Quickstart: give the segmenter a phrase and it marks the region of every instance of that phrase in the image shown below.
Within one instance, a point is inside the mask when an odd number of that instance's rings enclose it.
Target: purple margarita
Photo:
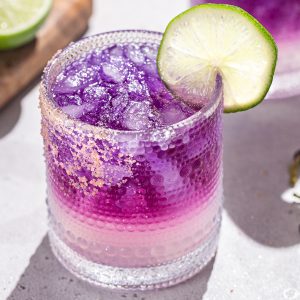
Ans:
[[[53,251],[66,268],[78,276],[95,284],[112,287],[147,289],[175,284],[191,276],[204,267],[214,254],[219,230],[222,193],[221,172],[222,139],[221,134],[222,100],[222,84],[218,77],[214,95],[207,104],[196,110],[186,105],[170,93],[161,81],[156,68],[156,56],[161,37],[160,33],[140,31],[119,31],[89,37],[71,45],[55,56],[46,68],[41,87],[42,132],[44,140],[47,170],[50,229],[49,234]]]
[[[272,86],[268,95],[271,98],[283,97],[300,94],[300,17],[300,0],[294,0],[218,0],[191,0],[191,4],[194,5],[205,3],[219,3],[235,5],[241,7],[252,15],[267,28],[274,38],[278,47],[278,60],[276,68],[276,72]]]

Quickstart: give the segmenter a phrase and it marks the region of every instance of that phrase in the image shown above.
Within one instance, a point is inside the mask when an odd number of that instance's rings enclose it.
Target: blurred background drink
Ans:
[[[213,0],[206,1],[204,0],[191,0],[191,4],[195,5],[203,3],[221,3],[239,6],[254,16],[270,31],[276,42],[279,50],[278,53],[278,62],[276,67],[276,71],[272,86],[266,98],[280,98],[300,94],[300,9],[300,0]]]

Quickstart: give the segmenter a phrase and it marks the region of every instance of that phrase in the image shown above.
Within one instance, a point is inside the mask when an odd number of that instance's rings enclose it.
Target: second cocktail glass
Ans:
[[[191,5],[196,5],[204,3],[221,3],[239,6],[255,17],[261,23],[268,29],[274,38],[278,47],[278,63],[277,63],[275,76],[270,90],[266,98],[283,98],[300,94],[300,24],[300,0],[294,0],[237,0],[191,0]]]

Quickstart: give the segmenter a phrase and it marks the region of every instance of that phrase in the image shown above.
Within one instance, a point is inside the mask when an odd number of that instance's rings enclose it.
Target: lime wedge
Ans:
[[[204,4],[193,7],[174,18],[168,25],[163,35],[157,59],[158,70],[163,81],[172,92],[191,105],[199,106],[209,100],[215,86],[216,76],[220,73],[224,86],[224,112],[233,112],[246,110],[260,103],[264,98],[272,82],[277,59],[277,47],[270,33],[253,17],[239,7],[221,4]]]
[[[42,24],[47,16],[50,10],[52,2],[51,0],[0,0],[0,49],[8,49],[17,47],[26,43],[33,39],[35,36],[36,32]]]

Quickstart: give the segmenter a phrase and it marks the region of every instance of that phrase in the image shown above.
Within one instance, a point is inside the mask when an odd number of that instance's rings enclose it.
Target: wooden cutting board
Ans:
[[[64,47],[72,41],[80,37],[87,29],[89,18],[92,12],[92,0],[54,0],[52,9],[45,23],[38,32],[35,40],[28,44],[17,49],[6,51],[0,51],[0,109],[7,103],[41,73],[47,62],[58,50]]]

